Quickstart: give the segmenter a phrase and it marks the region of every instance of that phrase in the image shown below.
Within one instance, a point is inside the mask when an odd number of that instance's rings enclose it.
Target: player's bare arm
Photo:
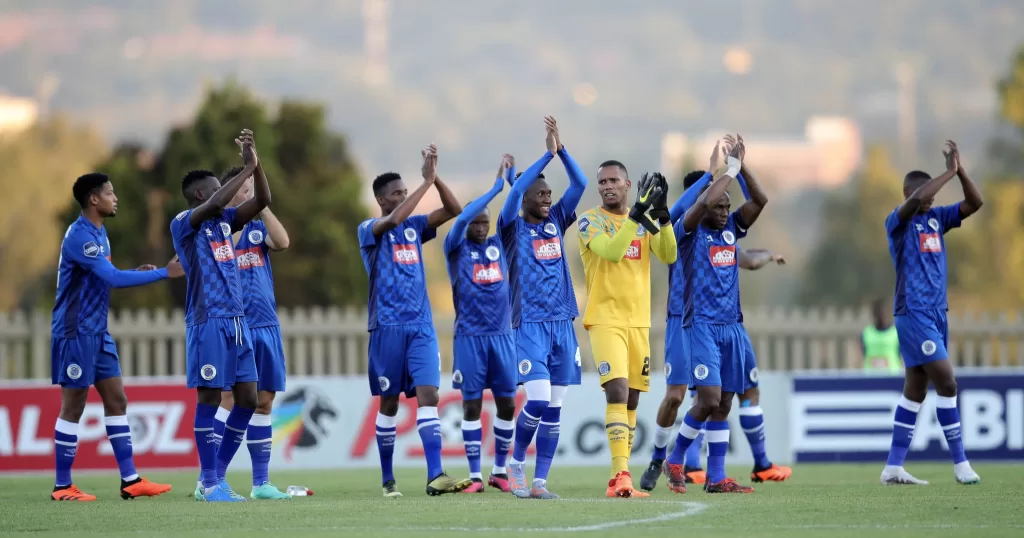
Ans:
[[[740,269],[751,270],[758,270],[773,262],[779,265],[785,265],[786,263],[784,256],[775,254],[766,249],[741,249],[738,253],[738,261]]]
[[[740,172],[744,177],[749,195],[749,199],[737,210],[744,226],[749,227],[754,224],[768,201],[767,196],[754,175],[749,169],[744,161],[742,162]],[[745,153],[745,144],[741,136],[737,134],[735,144],[739,144]]]
[[[691,207],[687,211],[683,219],[684,230],[688,233],[694,231],[705,216],[727,192],[730,183],[739,173],[745,151],[743,144],[739,141],[729,149],[727,160],[727,168],[717,174],[710,185]]]
[[[956,146],[952,141],[946,140],[946,149],[942,152],[946,162],[946,172],[926,182],[909,195],[897,210],[897,216],[900,221],[907,221],[917,213],[926,200],[931,200],[949,180],[958,174],[958,158],[955,154]]]
[[[572,157],[566,152],[561,140],[557,122],[554,117],[548,115],[545,119],[545,127],[547,132],[546,143],[548,150],[553,154],[557,154],[565,167],[569,180],[569,185],[559,201],[571,211],[577,207],[582,197],[588,182],[586,175]]]
[[[424,181],[414,190],[389,214],[373,221],[372,233],[375,237],[379,237],[396,227],[410,216],[425,194],[431,187],[436,179],[436,169],[437,159],[436,146],[432,144],[420,152],[423,159],[421,173]]]
[[[964,199],[960,204],[959,211],[962,220],[976,213],[982,206],[984,202],[980,191],[977,186],[968,175],[962,164],[957,146],[954,141],[949,141],[951,153],[950,158],[954,159],[957,166],[956,172],[961,184],[964,195]]]
[[[269,206],[260,213],[260,217],[267,229],[267,234],[266,241],[268,248],[272,251],[282,251],[288,249],[290,245],[290,239],[286,229],[277,217],[272,212]]]
[[[246,129],[236,140],[241,149],[244,167],[236,176],[231,179],[206,200],[189,213],[189,222],[193,229],[198,229],[203,222],[222,214],[237,192],[249,177],[253,175],[258,165],[258,159],[252,139],[252,132]]]
[[[460,203],[445,183],[438,177],[436,177],[434,184],[442,203],[442,208],[432,211],[428,216],[428,227],[437,228],[452,219],[460,215],[463,209]]]
[[[240,229],[258,215],[265,209],[269,207],[271,202],[271,193],[268,180],[262,166],[258,162],[253,176],[254,180],[253,186],[254,192],[253,198],[250,199],[237,206],[234,226],[236,230]],[[235,143],[241,143],[237,139]]]

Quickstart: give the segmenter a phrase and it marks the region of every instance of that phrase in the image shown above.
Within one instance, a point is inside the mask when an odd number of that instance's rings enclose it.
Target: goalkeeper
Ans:
[[[651,305],[650,256],[652,252],[662,263],[671,264],[677,259],[676,240],[667,209],[667,181],[660,173],[644,174],[640,182],[637,197],[631,210],[627,204],[627,194],[631,186],[626,167],[620,161],[603,162],[598,171],[598,184],[602,205],[584,213],[578,220],[578,239],[586,278],[588,298],[583,323],[590,336],[592,351],[606,396],[606,430],[612,457],[611,476],[606,493],[608,497],[648,497],[647,493],[634,490],[628,466],[636,424],[636,411],[640,392],[648,392],[650,368],[649,334]]]

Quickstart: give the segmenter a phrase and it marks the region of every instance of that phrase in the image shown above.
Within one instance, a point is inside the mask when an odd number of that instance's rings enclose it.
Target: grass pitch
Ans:
[[[918,537],[937,538],[959,536],[1024,537],[1024,465],[976,465],[983,484],[963,487],[954,482],[951,464],[910,464],[907,470],[932,483],[928,486],[883,487],[878,482],[881,465],[798,465],[791,480],[781,484],[760,484],[753,495],[706,495],[696,487],[684,496],[671,493],[664,486],[664,477],[650,499],[604,499],[607,476],[604,468],[554,468],[548,486],[563,497],[560,501],[518,500],[492,489],[483,494],[428,497],[424,494],[425,477],[422,470],[402,469],[397,475],[403,499],[382,499],[377,470],[298,472],[271,472],[277,486],[304,485],[314,490],[316,496],[285,501],[252,501],[234,504],[203,504],[188,497],[195,487],[195,473],[150,473],[149,479],[171,483],[175,489],[159,498],[122,501],[118,495],[116,474],[76,474],[76,485],[100,498],[92,503],[58,503],[47,499],[53,482],[50,476],[0,478],[0,536],[62,537],[185,536],[200,534],[226,537],[277,536],[392,536],[415,537],[528,534],[538,536],[584,533],[589,536],[680,536],[687,532],[722,533],[756,537]],[[232,473],[228,479],[239,493],[249,493],[248,473]],[[749,468],[733,467],[731,475],[746,479]],[[643,469],[634,465],[633,474],[637,483]],[[453,475],[465,470],[452,468]]]

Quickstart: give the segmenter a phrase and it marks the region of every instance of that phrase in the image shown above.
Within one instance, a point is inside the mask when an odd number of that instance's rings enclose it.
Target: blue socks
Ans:
[[[771,463],[766,455],[763,410],[758,406],[751,406],[749,401],[743,401],[739,410],[739,422],[748,440],[754,460],[756,469],[765,469],[770,467]]]
[[[58,418],[56,422],[54,434],[56,471],[55,486],[68,486],[72,484],[71,471],[77,449],[78,436],[77,438],[78,423],[72,423]]]
[[[224,434],[225,424],[230,413],[230,410],[223,407],[218,406],[214,419],[213,428],[216,445],[219,448]]]
[[[203,486],[208,489],[217,485],[217,454],[218,446],[215,440],[213,423],[218,407],[204,404],[197,402],[194,420],[194,432],[200,463]]]
[[[252,464],[252,483],[255,488],[269,481],[269,467],[272,451],[272,424],[270,415],[262,414],[253,414],[246,431],[246,441]]]
[[[537,435],[537,447],[536,466],[534,476],[535,480],[546,480],[557,448],[560,431],[560,416],[561,406],[548,406],[542,414]]]
[[[104,418],[105,429],[113,450],[114,456],[117,461],[122,481],[129,482],[135,480],[139,476],[134,466],[132,441],[127,416],[108,416]]]
[[[700,432],[685,453],[684,462],[684,467],[696,469],[702,469],[701,454],[704,443],[705,435],[705,427],[706,423],[702,423]]]
[[[235,405],[229,414],[225,423],[225,427],[220,446],[217,451],[216,462],[217,481],[225,479],[226,471],[235,454],[244,441],[245,432],[254,413],[254,409],[246,409]]]
[[[685,413],[672,451],[669,455],[667,461],[671,464],[683,464],[685,455],[687,450],[699,435],[702,424],[688,412]]]
[[[530,445],[537,430],[542,416],[548,406],[549,402],[542,400],[528,400],[524,407],[520,412],[516,421],[515,436],[515,440],[512,457],[512,463],[517,464],[521,464],[525,462],[527,449]]]
[[[389,417],[378,412],[376,420],[376,438],[382,473],[382,484],[394,480],[393,467],[393,461],[394,447],[396,436],[396,417]]]
[[[918,413],[923,405],[918,402],[914,402],[901,395],[894,417],[893,436],[886,466],[903,466],[914,432]],[[956,413],[955,402],[953,412]],[[956,431],[959,432],[959,426]]]
[[[494,465],[492,469],[492,474],[506,474],[506,463],[509,452],[511,449],[514,436],[514,423],[509,420],[496,419],[493,426],[493,431],[495,439],[495,456]]]
[[[667,455],[667,445],[672,436],[674,430],[673,426],[665,427],[656,424],[656,428],[654,438],[654,449],[652,455],[652,460],[664,461]]]
[[[707,462],[707,480],[709,484],[717,484],[726,478],[725,460],[729,442],[729,425],[727,421],[707,421],[705,424],[709,450]]]
[[[963,444],[962,433],[960,418],[957,406],[957,396],[950,397],[938,396],[936,406],[936,416],[943,430],[954,465],[967,461]]]
[[[443,472],[441,461],[442,437],[438,415],[437,407],[418,407],[417,412],[417,427],[424,450],[428,469],[428,480],[432,480]]]
[[[482,480],[481,467],[481,459],[482,427],[480,419],[473,421],[462,420],[462,434],[465,446],[465,450],[468,460],[471,479],[475,479]]]

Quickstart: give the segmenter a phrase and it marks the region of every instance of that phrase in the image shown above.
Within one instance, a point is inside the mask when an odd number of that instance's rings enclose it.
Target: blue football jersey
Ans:
[[[52,315],[51,331],[54,337],[74,338],[78,334],[104,334],[107,330],[110,290],[110,285],[93,272],[92,268],[101,264],[109,264],[111,253],[105,227],[97,227],[81,215],[66,231],[61,247],[58,275],[56,300]]]
[[[426,215],[416,215],[408,218],[394,229],[377,238],[372,233],[373,222],[378,219],[369,219],[360,224],[358,231],[361,254],[369,279],[368,330],[372,331],[379,325],[396,325],[432,323],[432,315],[426,285],[425,272],[422,259],[422,244],[436,237],[436,229],[429,227]]]
[[[733,211],[724,227],[720,230],[707,227],[702,223],[692,232],[679,238],[679,255],[682,260],[685,285],[683,323],[686,328],[695,322],[717,324],[737,323],[742,319],[740,311],[738,249],[737,241],[746,235],[746,229],[739,227],[737,213]]]
[[[675,262],[669,265],[669,274],[668,279],[669,285],[667,305],[667,316],[680,316],[684,315],[685,307],[685,292],[686,294],[684,264],[681,249],[683,237],[686,235],[683,226],[683,219],[681,218],[673,225],[678,247],[680,251]]]
[[[960,204],[934,207],[924,214],[916,214],[909,220],[901,222],[895,209],[885,221],[890,254],[896,270],[896,285],[893,310],[895,315],[904,315],[908,310],[927,309],[947,309],[947,267],[944,238],[945,233],[961,225]]]
[[[235,254],[242,282],[244,310],[247,325],[251,328],[278,325],[274,284],[269,249],[266,243],[267,231],[263,222],[255,220],[246,224],[235,247]]]
[[[228,208],[220,215],[202,222],[198,229],[193,229],[189,217],[192,210],[181,211],[172,221],[170,226],[175,251],[184,270],[187,282],[185,313],[186,327],[204,323],[209,318],[239,317],[244,315],[244,304],[240,276],[231,235],[235,229],[235,208]]]
[[[452,246],[453,241],[446,241],[445,245],[449,276],[453,292],[453,299],[456,313],[455,335],[491,335],[511,333],[509,290],[506,262],[499,237],[495,234],[481,244],[465,239]]]
[[[575,319],[579,315],[575,294],[567,262],[564,256],[563,241],[565,230],[575,221],[575,213],[566,209],[561,201],[551,206],[548,218],[536,225],[527,223],[521,215],[509,222],[503,222],[499,215],[498,227],[504,250],[508,260],[510,287],[512,327],[517,327],[524,322],[538,322]]]

